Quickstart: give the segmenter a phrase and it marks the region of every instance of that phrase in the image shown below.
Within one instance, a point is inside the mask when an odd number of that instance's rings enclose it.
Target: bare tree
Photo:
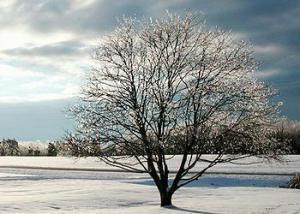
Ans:
[[[270,98],[275,92],[253,77],[257,66],[247,42],[235,41],[231,33],[216,28],[210,31],[196,15],[188,14],[183,17],[168,14],[165,18],[158,20],[140,21],[126,17],[114,32],[106,36],[95,50],[94,58],[96,62],[83,89],[82,100],[70,110],[78,122],[77,132],[68,136],[68,141],[82,149],[80,154],[87,155],[96,151],[100,158],[108,164],[133,172],[146,172],[152,177],[160,193],[161,206],[171,205],[172,195],[181,187],[197,179],[210,168],[219,163],[223,163],[251,156],[277,157],[277,150],[272,147],[272,141],[269,137],[273,129],[271,125],[277,118],[278,104],[270,102]],[[174,156],[170,156],[168,151],[177,151],[181,160],[174,176],[170,179],[168,163]],[[200,162],[208,163],[206,167],[194,174],[188,172]],[[202,155],[208,152],[216,154],[209,159]],[[114,154],[127,154],[118,157]]]

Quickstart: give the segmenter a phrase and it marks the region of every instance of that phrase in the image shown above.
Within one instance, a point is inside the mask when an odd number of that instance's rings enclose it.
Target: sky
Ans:
[[[117,26],[117,19],[124,16],[145,17],[159,18],[167,11],[181,14],[187,11],[196,12],[203,15],[208,25],[212,27],[217,26],[230,31],[239,38],[251,42],[256,58],[260,64],[257,77],[274,88],[278,89],[278,99],[283,101],[282,114],[292,120],[300,120],[300,1],[296,0],[263,0],[226,0],[221,1],[201,0],[172,0],[166,1],[134,0],[10,0],[0,1],[0,131],[0,138],[15,138],[20,141],[37,140],[50,140],[62,138],[67,131],[72,129],[74,125],[73,121],[66,117],[66,109],[75,102],[85,77],[90,70],[92,48],[100,42],[102,36],[112,31]]]

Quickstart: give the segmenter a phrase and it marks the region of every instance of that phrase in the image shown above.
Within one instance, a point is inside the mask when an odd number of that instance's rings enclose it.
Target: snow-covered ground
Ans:
[[[169,209],[159,207],[159,194],[150,178],[145,174],[138,174],[119,172],[103,172],[58,170],[0,168],[0,213],[129,213],[300,213],[300,191],[295,189],[279,188],[288,182],[291,176],[277,175],[208,175],[175,193],[173,203],[176,207]],[[0,157],[0,166],[27,166],[81,168],[96,168],[100,169],[106,166],[92,158],[76,160],[71,158],[27,157]],[[288,158],[292,161],[281,166],[277,164],[270,166],[264,163],[252,165],[235,165],[231,167],[227,165],[221,166],[213,170],[220,172],[241,171],[246,172],[245,166],[249,172],[281,172],[290,173],[300,170],[300,156],[293,156]],[[172,162],[174,167],[177,162]]]
[[[236,164],[227,163],[223,164],[219,164],[215,166],[209,170],[210,172],[225,173],[255,173],[268,174],[266,173],[275,174],[293,174],[300,171],[300,155],[290,155],[285,157],[285,162],[270,162],[264,162],[260,159],[254,158],[249,158],[241,160],[235,162]],[[98,159],[93,157],[85,158],[61,157],[15,157],[5,156],[0,158],[0,167],[7,166],[15,166],[19,167],[24,166],[35,167],[58,168],[73,169],[71,168],[80,169],[85,169],[108,170],[115,169],[102,162]],[[180,164],[181,156],[177,156],[169,161],[170,170],[176,170]],[[207,165],[206,163],[200,163],[192,170],[197,172],[197,169],[201,169]],[[212,155],[206,155],[206,158],[210,158]]]

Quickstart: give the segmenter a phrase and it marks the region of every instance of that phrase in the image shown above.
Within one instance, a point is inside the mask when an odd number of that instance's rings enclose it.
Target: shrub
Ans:
[[[30,147],[29,146],[27,155],[29,156],[33,156],[33,152],[34,150]]]
[[[288,185],[290,187],[288,188],[293,188],[300,189],[300,173],[297,173],[290,181]]]
[[[14,139],[3,139],[0,143],[0,156],[5,156],[9,155],[10,156],[19,155],[19,149],[18,142]]]
[[[40,156],[40,152],[41,153],[39,149],[35,149],[33,153],[35,157],[36,156]]]
[[[296,121],[292,121],[284,120],[277,124],[277,130],[275,134],[274,132],[274,138],[278,141],[283,143],[287,143],[289,148],[286,149],[288,149],[290,154],[300,154],[300,122]]]
[[[58,150],[54,143],[49,143],[48,146],[47,152],[48,156],[57,156],[58,152]]]

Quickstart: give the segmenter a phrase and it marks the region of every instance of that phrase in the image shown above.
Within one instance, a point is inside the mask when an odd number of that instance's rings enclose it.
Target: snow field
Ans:
[[[0,213],[30,213],[34,214],[41,213],[83,213],[87,214],[94,213],[161,213],[165,214],[182,213],[300,213],[300,191],[295,189],[278,188],[287,183],[291,176],[233,175],[207,175],[192,184],[177,191],[173,198],[174,207],[168,209],[159,207],[159,194],[151,179],[145,174],[138,174],[119,172],[102,172],[51,170],[0,168]],[[105,166],[101,163],[95,162],[94,158],[82,159],[75,161],[71,158],[65,158],[33,157],[29,158],[15,157],[2,157],[0,161],[0,165],[29,166],[58,167],[101,168]],[[292,157],[293,162],[287,163],[278,168],[280,172],[293,172],[299,165],[299,156]],[[249,172],[254,172],[258,170],[270,172],[277,170],[276,165],[272,166],[260,163],[263,165],[245,165]],[[240,170],[244,167],[240,165],[226,166],[214,170],[223,170],[227,172]]]

